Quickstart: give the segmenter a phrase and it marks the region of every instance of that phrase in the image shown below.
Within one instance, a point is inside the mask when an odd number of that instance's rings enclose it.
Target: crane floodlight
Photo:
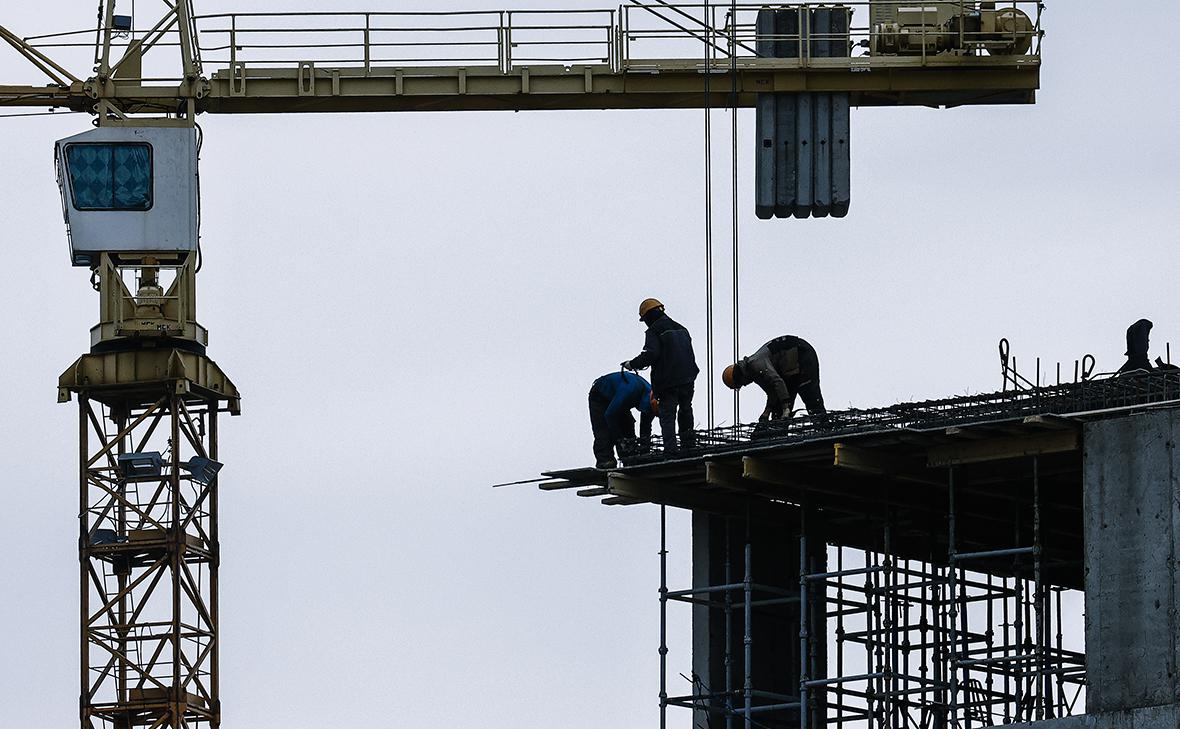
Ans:
[[[195,252],[198,244],[198,201],[197,132],[191,127],[100,127],[56,142],[55,155],[73,266],[97,266],[102,253],[167,254]]]

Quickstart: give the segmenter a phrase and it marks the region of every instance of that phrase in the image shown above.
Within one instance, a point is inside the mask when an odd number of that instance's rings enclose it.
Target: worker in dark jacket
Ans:
[[[695,380],[699,372],[692,346],[691,336],[685,328],[666,315],[664,305],[656,299],[648,298],[641,303],[639,311],[640,319],[648,326],[643,351],[633,359],[622,363],[624,369],[641,370],[650,366],[653,394],[659,402],[659,418],[664,451],[670,453],[677,451],[680,445],[689,448],[694,446],[694,420],[692,408]],[[679,443],[676,435],[678,425],[680,434]]]
[[[1148,372],[1156,369],[1177,370],[1175,366],[1165,362],[1157,356],[1154,368],[1148,355],[1149,349],[1150,332],[1154,324],[1148,319],[1141,319],[1130,326],[1127,331],[1127,361],[1115,374],[1122,374],[1140,371]]]
[[[1148,353],[1150,332],[1153,326],[1152,321],[1141,319],[1130,326],[1126,332],[1127,344],[1127,362],[1118,370],[1117,375],[1139,370],[1149,371],[1153,369]]]
[[[800,396],[813,420],[820,423],[826,422],[826,412],[820,387],[819,360],[814,348],[806,341],[796,336],[786,335],[769,341],[753,354],[726,368],[722,378],[727,387],[736,390],[750,383],[758,384],[767,394],[766,406],[759,421],[777,420],[791,417],[796,395]]]
[[[650,438],[652,422],[657,411],[657,403],[652,397],[650,384],[636,373],[617,372],[602,376],[594,381],[589,393],[589,411],[593,437],[593,449],[597,468],[610,469],[616,466],[614,450],[625,438],[635,439],[634,419],[631,409],[640,411],[640,438],[645,439]]]

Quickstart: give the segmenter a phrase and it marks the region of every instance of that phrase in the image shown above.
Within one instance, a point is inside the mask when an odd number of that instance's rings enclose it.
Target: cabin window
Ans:
[[[79,210],[146,211],[152,207],[152,158],[150,145],[141,143],[83,143],[66,146],[67,167],[74,208]]]

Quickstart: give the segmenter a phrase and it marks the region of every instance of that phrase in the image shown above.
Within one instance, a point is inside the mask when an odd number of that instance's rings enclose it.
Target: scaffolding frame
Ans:
[[[1029,499],[1014,501],[1010,521],[1012,547],[961,552],[956,541],[960,518],[955,497],[971,474],[968,466],[954,465],[945,468],[947,552],[921,561],[893,552],[895,534],[910,527],[905,515],[892,508],[885,513],[837,514],[809,506],[806,492],[793,507],[798,510],[799,582],[796,593],[757,583],[753,568],[749,508],[745,514],[746,543],[738,565],[726,539],[723,583],[671,591],[667,584],[666,506],[661,503],[660,668],[661,727],[666,727],[669,706],[711,711],[723,717],[725,729],[770,729],[774,727],[882,729],[970,729],[1074,715],[1082,710],[1086,673],[1085,648],[1066,643],[1064,623],[1081,618],[1080,592],[1046,582],[1040,456],[1026,458],[1027,471],[1016,487],[1025,490]],[[667,693],[667,618],[669,602],[682,602],[724,612],[725,686],[713,691],[694,675],[692,695],[670,697]],[[757,690],[752,668],[756,646],[751,617],[756,606],[787,603],[799,604],[799,694],[791,696]],[[826,520],[857,519],[879,535],[876,548],[847,547],[818,537]],[[732,674],[735,613],[742,611],[742,686],[733,685]],[[808,617],[816,602],[822,606],[824,632],[820,635]],[[823,572],[810,570],[819,549],[825,558]],[[741,580],[731,577],[736,568],[744,568]]]

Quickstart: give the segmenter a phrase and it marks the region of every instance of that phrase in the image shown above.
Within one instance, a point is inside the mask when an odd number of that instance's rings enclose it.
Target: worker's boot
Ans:
[[[613,458],[599,458],[596,463],[596,468],[600,470],[610,470],[617,467],[617,461]]]

